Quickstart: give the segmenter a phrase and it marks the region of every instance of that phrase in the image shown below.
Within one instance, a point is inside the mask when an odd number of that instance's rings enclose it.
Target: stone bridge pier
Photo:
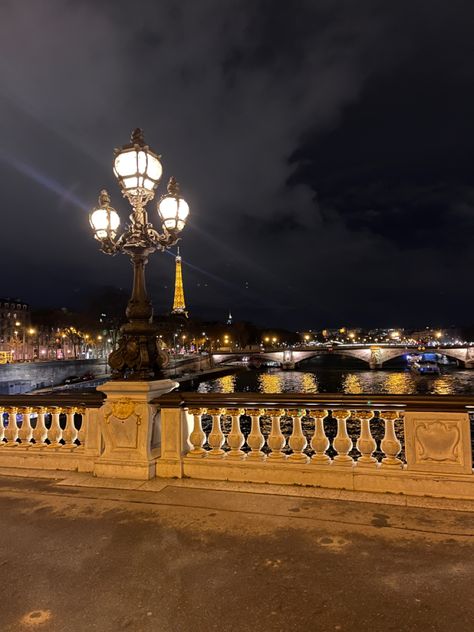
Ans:
[[[460,362],[464,369],[474,369],[474,347],[467,347],[465,348],[448,348],[450,349],[439,348],[437,352],[442,353],[451,358],[455,359]]]

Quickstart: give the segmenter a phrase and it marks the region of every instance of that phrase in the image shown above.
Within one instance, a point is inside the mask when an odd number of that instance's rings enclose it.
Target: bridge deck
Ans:
[[[286,494],[268,485],[251,487],[259,493],[250,493],[245,485],[191,481],[106,481],[85,475],[63,475],[53,472],[53,478],[18,477],[0,474],[0,525],[3,547],[0,575],[5,590],[1,619],[4,632],[40,629],[44,632],[81,632],[85,630],[146,632],[158,630],[168,632],[215,629],[230,632],[325,630],[395,630],[464,632],[472,627],[474,613],[473,564],[474,516],[472,503],[456,507],[466,511],[441,511],[428,499],[412,499],[423,507],[406,506],[407,500],[394,496],[391,505],[351,501],[350,491],[314,490],[286,487]]]

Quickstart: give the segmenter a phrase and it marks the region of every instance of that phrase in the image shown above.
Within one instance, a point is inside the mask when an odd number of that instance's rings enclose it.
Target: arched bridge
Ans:
[[[324,355],[337,355],[356,358],[363,361],[372,369],[381,369],[387,361],[411,353],[420,353],[418,346],[386,345],[335,345],[330,347],[322,345],[317,347],[305,347],[290,349],[269,349],[262,351],[225,351],[212,353],[214,364],[218,364],[235,359],[251,361],[260,359],[275,362],[284,368],[293,368],[302,361],[313,357]],[[456,360],[465,368],[469,369],[474,368],[474,347],[468,346],[444,346],[442,347],[435,347],[424,350],[425,353],[437,353]]]

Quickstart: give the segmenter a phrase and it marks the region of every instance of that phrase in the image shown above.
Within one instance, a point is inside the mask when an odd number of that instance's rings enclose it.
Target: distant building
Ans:
[[[0,343],[10,343],[15,340],[19,340],[23,339],[26,328],[30,326],[31,318],[30,306],[19,299],[4,298],[0,298]]]
[[[186,309],[182,276],[182,268],[180,252],[178,247],[176,256],[175,261],[175,288],[173,305],[172,314],[179,314],[184,315],[187,319],[188,313]]]

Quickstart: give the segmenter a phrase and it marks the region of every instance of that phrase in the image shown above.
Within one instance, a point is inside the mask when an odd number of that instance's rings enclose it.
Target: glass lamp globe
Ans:
[[[107,239],[114,239],[118,228],[120,224],[120,218],[117,212],[110,205],[110,198],[106,190],[102,190],[99,197],[99,205],[90,213],[89,220],[94,233],[95,238],[100,241]]]
[[[162,197],[158,205],[158,212],[164,228],[169,232],[179,232],[183,230],[190,211],[187,203],[179,194],[179,185],[172,176],[168,184],[168,193]]]
[[[128,197],[143,197],[151,199],[162,175],[162,166],[158,156],[145,144],[143,133],[141,129],[137,128],[132,134],[130,144],[116,150],[113,171],[118,180],[124,195]]]

